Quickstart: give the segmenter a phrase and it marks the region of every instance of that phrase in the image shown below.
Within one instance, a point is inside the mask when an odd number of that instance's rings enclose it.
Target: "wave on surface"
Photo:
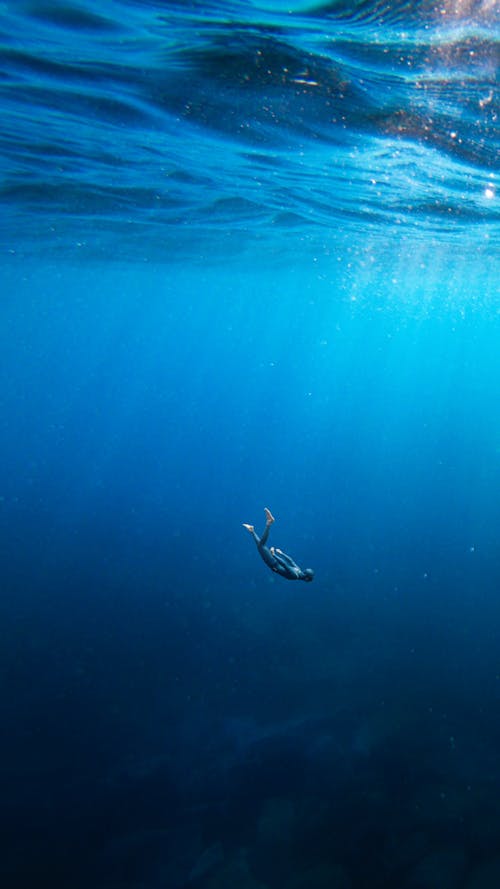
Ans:
[[[500,8],[494,0],[443,0],[439,2],[323,2],[268,0],[211,3],[114,0],[105,5],[18,0],[2,4],[0,93],[3,106],[0,146],[4,162],[0,196],[5,210],[0,242],[10,252],[44,246],[65,250],[92,244],[95,251],[142,252],[147,244],[156,254],[179,252],[189,256],[202,243],[221,251],[266,240],[277,245],[291,237],[326,245],[341,229],[350,235],[432,237],[446,243],[473,231],[491,245],[499,241],[498,160],[500,155],[498,77]]]

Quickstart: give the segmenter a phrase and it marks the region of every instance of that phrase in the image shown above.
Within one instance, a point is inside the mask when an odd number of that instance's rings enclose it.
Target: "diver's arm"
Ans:
[[[273,553],[276,560],[280,562],[285,566],[291,568],[300,570],[298,565],[295,562],[289,555],[285,553],[280,550],[274,549]]]

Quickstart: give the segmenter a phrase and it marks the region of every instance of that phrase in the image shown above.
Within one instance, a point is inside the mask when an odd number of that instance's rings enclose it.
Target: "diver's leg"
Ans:
[[[265,508],[266,520],[266,524],[265,529],[260,539],[260,545],[265,547],[269,534],[270,527],[274,522],[275,520],[268,508]]]
[[[269,534],[270,527],[271,526],[266,524],[266,526],[262,535],[260,539],[260,545],[264,546],[266,545]]]
[[[262,541],[256,533],[253,525],[243,523],[243,527],[252,535],[257,546],[258,548]]]

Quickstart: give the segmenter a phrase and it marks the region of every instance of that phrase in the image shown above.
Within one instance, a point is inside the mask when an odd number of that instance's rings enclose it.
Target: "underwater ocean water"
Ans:
[[[499,5],[494,0],[4,0],[0,5],[0,298],[1,800],[1,884],[10,889],[497,889],[500,884],[500,404]],[[291,582],[266,566],[243,522],[263,532],[266,506],[275,516],[268,542],[315,572],[313,583]]]

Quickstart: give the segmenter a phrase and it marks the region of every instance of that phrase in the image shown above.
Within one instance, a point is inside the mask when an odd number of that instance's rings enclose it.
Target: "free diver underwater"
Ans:
[[[252,535],[257,546],[258,551],[265,564],[274,572],[289,580],[302,580],[306,582],[311,582],[314,577],[314,572],[311,568],[301,569],[291,557],[278,548],[266,546],[271,525],[274,523],[275,519],[268,508],[265,508],[266,522],[264,531],[260,539],[255,531],[254,526],[249,524],[243,523],[243,527]]]

